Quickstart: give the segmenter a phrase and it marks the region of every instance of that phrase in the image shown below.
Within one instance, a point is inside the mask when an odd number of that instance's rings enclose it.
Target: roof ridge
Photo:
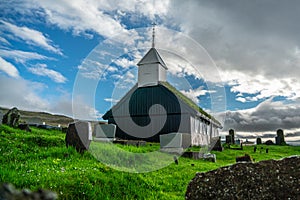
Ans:
[[[206,112],[194,102],[189,98],[169,83],[167,82],[161,82],[159,83],[168,89],[172,92],[186,104],[191,108],[199,112],[205,116],[209,119],[213,121],[217,124],[221,126],[221,123],[217,120],[211,115]]]
[[[152,47],[138,63],[137,65],[139,66],[147,64],[151,64],[158,63],[162,65],[163,67],[167,69],[167,67],[160,55],[156,49],[157,48]]]

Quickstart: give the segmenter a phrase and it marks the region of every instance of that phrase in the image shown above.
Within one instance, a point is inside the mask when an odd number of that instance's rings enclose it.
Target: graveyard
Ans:
[[[77,152],[75,148],[70,146],[67,149],[65,141],[66,134],[58,130],[46,130],[35,127],[31,127],[31,132],[10,127],[5,125],[0,125],[0,149],[1,153],[0,162],[0,183],[12,183],[17,189],[27,188],[33,191],[41,188],[53,191],[58,195],[59,199],[184,199],[189,182],[194,178],[197,172],[206,172],[236,163],[236,157],[245,155],[246,154],[250,155],[254,163],[264,160],[277,159],[300,154],[300,146],[278,145],[257,145],[257,150],[255,153],[253,146],[244,146],[242,150],[235,150],[226,148],[222,151],[211,151],[216,155],[217,159],[215,163],[207,161],[201,159],[197,160],[190,158],[182,157],[178,157],[178,163],[173,163],[159,170],[147,173],[131,173],[119,171],[111,168],[98,161],[93,155],[87,151],[81,153]],[[123,144],[113,144],[125,151],[132,152],[146,152],[155,151],[160,148],[160,144],[147,142],[145,145],[135,146]],[[268,147],[268,153],[265,151]]]

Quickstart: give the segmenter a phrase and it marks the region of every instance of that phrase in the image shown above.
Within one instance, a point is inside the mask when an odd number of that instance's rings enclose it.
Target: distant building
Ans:
[[[114,106],[104,114],[103,119],[108,120],[108,124],[117,124],[116,137],[124,139],[140,139],[148,141],[159,142],[159,135],[175,132],[186,133],[191,134],[191,141],[192,145],[207,145],[212,137],[218,137],[221,126],[220,122],[204,111],[195,103],[172,86],[166,80],[167,67],[160,55],[153,45],[153,46],[140,61],[138,64],[138,83]],[[159,105],[161,106],[151,107],[154,105]],[[158,131],[157,127],[162,127]],[[143,129],[139,127],[147,127]],[[151,117],[149,115],[149,108]],[[164,124],[165,117],[166,119]]]

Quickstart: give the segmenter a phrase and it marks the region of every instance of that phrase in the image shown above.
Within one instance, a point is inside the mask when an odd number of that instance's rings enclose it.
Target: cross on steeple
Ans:
[[[156,23],[154,21],[152,24],[152,48],[155,48],[155,27]]]

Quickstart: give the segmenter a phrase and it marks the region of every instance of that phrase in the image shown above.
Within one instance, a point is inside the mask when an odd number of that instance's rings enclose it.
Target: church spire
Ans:
[[[152,24],[152,48],[155,48],[155,27],[156,23],[154,21]]]

